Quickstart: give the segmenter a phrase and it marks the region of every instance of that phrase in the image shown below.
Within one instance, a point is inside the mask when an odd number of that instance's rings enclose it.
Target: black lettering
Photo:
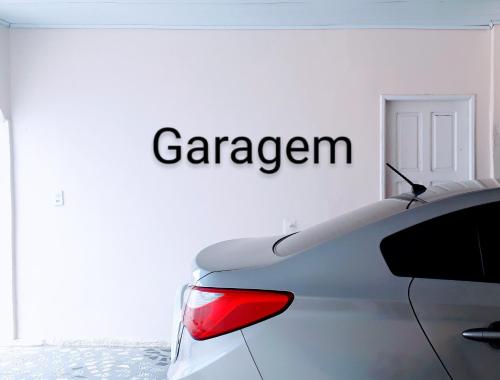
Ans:
[[[216,164],[220,164],[220,154],[221,144],[224,142],[226,142],[230,139],[226,136],[222,137],[215,137],[215,162]]]
[[[209,162],[208,141],[204,138],[200,136],[196,136],[191,138],[188,142],[189,145],[193,145],[196,142],[201,142],[202,146],[200,147],[194,147],[189,150],[187,155],[188,161],[194,164],[199,164],[201,163],[208,164]],[[203,154],[198,158],[193,157],[197,152],[201,152]]]
[[[278,137],[273,137],[267,136],[262,138],[258,146],[258,154],[261,161],[266,164],[274,164],[274,167],[268,169],[262,166],[261,166],[259,170],[264,173],[268,174],[272,174],[277,172],[280,168],[281,160],[280,152],[281,144],[281,139]],[[274,143],[274,153],[272,158],[267,158],[264,153],[264,147],[266,143]]]
[[[240,136],[233,139],[231,143],[232,145],[236,145],[239,141],[245,142],[245,146],[236,148],[232,150],[231,155],[231,159],[234,163],[239,164],[244,164],[248,163],[249,164],[253,163],[252,156],[252,144],[251,140],[247,137]],[[245,153],[245,156],[238,158],[238,155],[240,152]]]
[[[153,146],[154,150],[154,154],[157,160],[165,164],[170,164],[179,162],[181,158],[181,147],[178,145],[169,145],[167,150],[176,152],[174,158],[170,159],[165,158],[160,154],[159,147],[159,143],[161,136],[165,133],[172,133],[176,139],[180,139],[181,137],[180,133],[176,129],[166,127],[168,128],[162,128],[155,133]]]
[[[314,163],[317,164],[319,163],[319,146],[320,142],[325,141],[329,142],[330,146],[330,164],[334,164],[336,159],[335,148],[337,142],[341,141],[346,144],[346,163],[351,164],[352,162],[352,148],[350,139],[344,136],[339,137],[334,140],[330,137],[325,136],[320,138],[316,137],[314,139]]]
[[[311,158],[315,164],[319,164],[321,153],[320,149],[325,145],[329,145],[330,164],[336,164],[336,152],[339,142],[342,154],[345,148],[345,159],[347,164],[352,164],[352,144],[350,138],[343,136],[333,138],[328,136],[314,137],[313,142],[299,136],[295,136],[286,142],[284,149],[287,159],[293,164],[304,164]],[[179,143],[174,145],[171,140],[181,140],[181,135],[176,128],[165,127],[158,130],[154,135],[153,148],[156,159],[163,164],[174,164],[181,161],[183,146]],[[252,164],[254,152],[251,139],[244,136],[238,136],[231,140],[228,136],[215,136],[214,141],[214,158],[216,164],[221,164],[224,143],[230,143],[232,147],[230,158],[235,164]],[[261,164],[259,170],[264,173],[271,174],[278,172],[281,166],[282,143],[280,137],[266,136],[259,140],[257,150],[259,160]],[[209,164],[211,148],[207,139],[201,136],[193,136],[187,143],[187,160],[193,164]],[[313,157],[309,157],[309,153],[312,149]]]
[[[307,140],[305,138],[296,136],[290,139],[287,144],[286,149],[286,154],[291,163],[298,164],[302,164],[306,162],[307,162],[308,158],[307,156],[299,159],[293,157],[293,152],[308,152],[309,148]],[[296,147],[293,146],[295,142],[300,142],[302,146]]]

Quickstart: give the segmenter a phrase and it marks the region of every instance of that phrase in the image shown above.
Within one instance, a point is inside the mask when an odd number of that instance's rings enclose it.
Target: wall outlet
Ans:
[[[283,218],[283,232],[284,234],[288,234],[293,233],[298,231],[298,223],[296,219]]]
[[[53,205],[56,207],[59,207],[64,206],[64,191],[61,190],[54,193]]]

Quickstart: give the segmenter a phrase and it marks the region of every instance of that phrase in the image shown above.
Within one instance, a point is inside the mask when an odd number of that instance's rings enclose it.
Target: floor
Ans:
[[[45,346],[23,347],[18,346],[14,347],[0,347],[0,380],[42,380],[85,379],[114,380],[122,379],[153,380],[166,379],[166,374],[170,358],[169,348],[159,347],[91,347]]]

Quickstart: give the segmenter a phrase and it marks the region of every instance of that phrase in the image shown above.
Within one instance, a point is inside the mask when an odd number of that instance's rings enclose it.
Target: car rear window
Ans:
[[[275,254],[279,256],[288,256],[302,252],[320,244],[337,238],[353,231],[367,225],[389,217],[405,210],[408,204],[407,200],[389,198],[369,205],[314,226],[282,239],[275,245],[274,250]]]
[[[484,281],[484,271],[475,219],[475,210],[471,208],[440,216],[412,226],[383,239],[380,246],[382,253],[392,273],[398,276],[409,277],[474,281]]]
[[[487,281],[500,283],[500,235],[498,232],[498,226],[497,221],[500,214],[500,202],[494,202],[477,208],[477,212],[475,218],[479,234],[480,251],[483,259],[485,274]]]

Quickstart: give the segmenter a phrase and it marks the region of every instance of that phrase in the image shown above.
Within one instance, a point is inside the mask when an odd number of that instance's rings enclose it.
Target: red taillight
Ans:
[[[286,310],[293,300],[293,294],[289,292],[257,290],[193,287],[189,295],[184,314],[183,322],[193,338],[197,340],[204,340],[225,334],[243,328],[270,318],[279,314]]]

